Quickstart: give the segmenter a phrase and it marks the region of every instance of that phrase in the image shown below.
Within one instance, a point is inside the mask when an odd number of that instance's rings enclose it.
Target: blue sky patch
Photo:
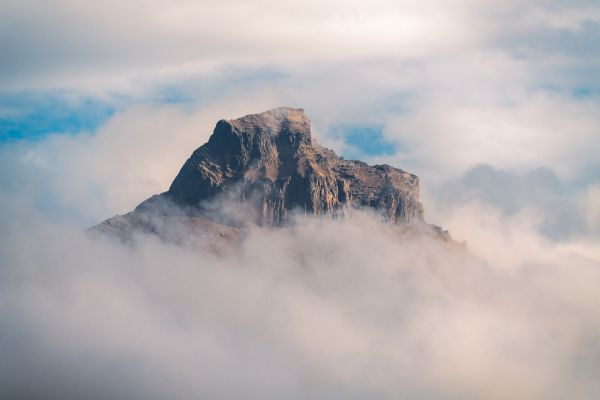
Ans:
[[[76,134],[82,132],[93,132],[116,113],[133,104],[174,104],[180,106],[198,107],[202,103],[241,89],[251,89],[258,85],[283,79],[288,76],[281,70],[267,67],[251,68],[241,68],[229,67],[221,71],[216,75],[201,75],[196,77],[158,85],[152,90],[141,97],[132,97],[114,94],[97,98],[67,91],[44,91],[0,92],[0,144],[22,140],[39,140],[53,134]]]
[[[0,143],[12,142],[20,140],[39,140],[51,134],[61,133],[72,134],[80,132],[92,132],[114,114],[117,109],[116,103],[87,97],[83,98],[61,93],[45,94],[27,92],[25,93],[0,95]]]
[[[378,125],[372,126],[337,126],[331,129],[331,133],[333,137],[340,138],[344,141],[346,145],[342,151],[344,157],[349,158],[360,158],[364,156],[369,156],[392,155],[396,153],[399,145],[386,139],[383,134],[383,126]]]

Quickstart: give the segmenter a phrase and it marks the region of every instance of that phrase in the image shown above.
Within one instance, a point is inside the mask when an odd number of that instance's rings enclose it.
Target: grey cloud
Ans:
[[[600,52],[598,49],[597,43],[600,38],[600,21],[584,20],[577,30],[567,29],[547,29],[542,28],[537,31],[532,32],[524,37],[517,37],[507,38],[506,46],[514,50],[518,55],[523,56],[539,57],[541,53],[549,53],[569,55],[589,61],[597,62],[600,57]]]
[[[551,170],[547,168],[539,168],[523,171],[514,171],[498,169],[488,165],[482,164],[469,169],[461,178],[450,180],[437,187],[429,189],[435,191],[435,206],[439,212],[447,212],[462,205],[477,202],[489,204],[509,216],[513,216],[525,210],[532,210],[539,214],[542,221],[540,228],[543,234],[553,239],[562,238],[588,236],[588,224],[585,210],[582,206],[587,186],[576,182],[566,182],[562,180]]]
[[[418,3],[381,1],[371,2],[368,6],[360,2],[306,2],[292,7],[270,1],[228,1],[219,3],[183,1],[171,2],[136,1],[127,3],[107,1],[100,4],[82,3],[65,0],[54,2],[51,8],[46,2],[30,0],[3,2],[0,47],[5,56],[0,64],[5,87],[70,87],[99,90],[130,89],[129,85],[142,76],[152,79],[220,68],[231,65],[311,68],[316,63],[354,62],[364,59],[391,58],[409,62],[415,59],[430,62],[452,55],[466,55],[496,49],[495,44],[504,43],[503,48],[509,49],[517,43],[553,43],[566,53],[593,41],[588,31],[573,36],[572,40],[547,40],[557,33],[551,23],[566,11],[574,13],[576,24],[581,13],[598,11],[597,5],[581,2],[538,1],[526,4],[512,0],[503,3],[462,1],[452,3],[436,0]],[[568,32],[559,32],[560,38],[568,36]]]

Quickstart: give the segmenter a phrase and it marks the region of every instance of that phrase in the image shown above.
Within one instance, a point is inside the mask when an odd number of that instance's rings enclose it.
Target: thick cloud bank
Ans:
[[[198,246],[190,248],[166,244],[151,236],[139,236],[133,246],[90,236],[77,228],[31,219],[26,226],[4,226],[0,251],[3,259],[0,271],[0,389],[2,398],[56,399],[273,398],[430,398],[434,399],[505,398],[539,399],[594,398],[600,393],[600,348],[597,343],[600,333],[600,255],[595,247],[587,243],[555,244],[540,237],[525,218],[476,222],[482,210],[463,210],[456,217],[472,223],[470,228],[479,238],[474,256],[461,246],[423,237],[407,237],[368,214],[356,213],[345,219],[299,219],[295,227],[275,230],[249,229],[240,251],[217,256]]]

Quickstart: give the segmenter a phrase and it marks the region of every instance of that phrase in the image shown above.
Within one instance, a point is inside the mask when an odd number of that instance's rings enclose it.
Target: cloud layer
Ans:
[[[3,256],[1,308],[2,324],[2,395],[42,398],[208,398],[398,398],[590,398],[598,394],[600,320],[597,313],[600,254],[591,242],[553,243],[540,236],[526,216],[507,220],[492,210],[462,209],[453,216],[476,241],[469,245],[475,256],[460,246],[426,238],[408,238],[370,216],[358,213],[346,220],[300,220],[294,228],[271,231],[256,228],[248,233],[240,253],[217,257],[202,249],[167,245],[152,237],[139,237],[134,247],[91,238],[76,229],[39,222],[24,228],[12,225],[1,246]]]

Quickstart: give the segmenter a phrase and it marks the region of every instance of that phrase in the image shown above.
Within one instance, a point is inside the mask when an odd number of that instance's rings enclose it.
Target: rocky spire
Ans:
[[[418,178],[414,175],[386,165],[373,166],[357,161],[344,160],[333,152],[314,144],[311,137],[310,122],[302,109],[278,108],[259,114],[248,115],[238,119],[218,122],[209,141],[194,152],[181,169],[165,196],[179,205],[198,206],[230,188],[239,190],[239,200],[255,202],[256,222],[267,225],[285,223],[290,211],[295,209],[312,214],[320,214],[337,211],[349,206],[370,207],[380,211],[392,221],[405,222],[422,219],[422,207],[418,200]]]

